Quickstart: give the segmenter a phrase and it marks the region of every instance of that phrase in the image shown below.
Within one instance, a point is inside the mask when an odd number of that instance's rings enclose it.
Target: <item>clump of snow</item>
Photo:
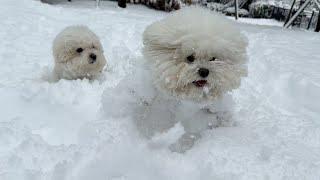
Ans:
[[[117,85],[120,80],[131,72],[136,60],[142,57],[141,52],[142,45],[141,34],[147,25],[167,15],[139,6],[129,5],[127,9],[119,9],[115,3],[101,1],[101,8],[96,10],[94,1],[67,3],[61,6],[51,6],[38,1],[22,0],[18,2],[10,0],[3,0],[0,9],[0,59],[1,63],[0,70],[0,180],[43,179],[59,180],[70,179],[80,180],[85,179],[223,179],[302,179],[315,180],[320,177],[320,106],[317,100],[320,99],[320,77],[319,73],[320,61],[319,45],[320,35],[311,32],[289,31],[273,27],[238,24],[249,39],[249,74],[240,87],[232,93],[235,102],[236,126],[232,127],[216,128],[205,133],[192,149],[184,154],[172,153],[165,147],[183,132],[179,124],[165,134],[158,136],[151,140],[146,140],[140,136],[130,117],[121,116],[116,119],[109,118],[101,109],[102,92]],[[51,43],[56,34],[65,27],[74,24],[88,25],[101,39],[109,65],[104,73],[105,79],[95,81],[81,80],[70,81],[62,80],[56,83],[50,83],[42,79],[43,73],[52,68]]]

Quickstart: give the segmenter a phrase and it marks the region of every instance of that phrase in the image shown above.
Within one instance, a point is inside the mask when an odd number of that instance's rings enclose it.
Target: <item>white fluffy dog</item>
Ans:
[[[54,71],[54,79],[72,79],[85,78],[92,79],[97,77],[102,71],[106,63],[105,58],[103,54],[103,48],[97,35],[91,31],[88,27],[84,26],[71,26],[66,28],[61,32],[57,35],[53,43],[53,54],[55,62]]]
[[[118,97],[105,98],[105,105],[113,101],[113,107],[103,108],[110,112],[124,114],[130,109],[129,114],[134,116],[137,126],[142,134],[148,137],[167,131],[177,123],[181,124],[185,132],[177,141],[169,146],[172,151],[184,152],[192,147],[194,143],[201,135],[204,130],[223,125],[231,119],[230,106],[233,102],[229,92],[240,86],[241,78],[247,74],[246,57],[247,40],[231,22],[222,16],[201,8],[194,7],[177,11],[161,21],[156,22],[147,27],[143,35],[144,48],[143,52],[147,65],[143,65],[142,69],[137,68],[135,73],[126,80],[120,83],[117,89]]]
[[[163,20],[150,25],[144,32],[144,46],[145,44],[144,54],[153,65],[153,73],[157,89],[178,98],[199,101],[214,100],[231,90],[240,86],[241,78],[247,74],[246,59],[246,53],[247,41],[235,26],[225,18],[221,16],[200,8],[190,8],[179,11]]]

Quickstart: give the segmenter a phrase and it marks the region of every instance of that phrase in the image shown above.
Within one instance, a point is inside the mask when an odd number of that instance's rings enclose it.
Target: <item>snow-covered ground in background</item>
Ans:
[[[276,20],[272,19],[266,19],[250,18],[241,18],[237,20],[239,21],[239,22],[247,24],[261,25],[266,26],[283,26],[283,22],[280,22]],[[228,18],[233,20],[236,18],[232,17],[228,17]]]
[[[154,180],[158,179],[193,180],[240,180],[297,179],[318,180],[320,175],[320,37],[318,33],[284,30],[279,27],[238,24],[249,40],[249,76],[244,79],[241,87],[233,92],[236,105],[236,126],[219,128],[206,132],[201,140],[191,150],[184,154],[172,153],[162,146],[161,140],[151,143],[140,137],[132,123],[130,118],[109,119],[101,107],[101,100],[104,89],[114,87],[132,68],[136,59],[141,58],[141,35],[145,27],[154,21],[163,18],[167,14],[136,5],[131,5],[126,9],[117,9],[116,3],[102,2],[101,9],[96,9],[93,2],[83,2],[73,6],[67,4],[52,6],[31,0],[2,0],[0,8],[0,174],[0,180],[62,180],[66,179],[79,180]],[[105,73],[105,80],[96,81],[80,80],[70,81],[62,80],[56,83],[48,83],[44,79],[52,67],[51,44],[56,34],[65,27],[74,24],[86,24],[100,36],[109,65]]]

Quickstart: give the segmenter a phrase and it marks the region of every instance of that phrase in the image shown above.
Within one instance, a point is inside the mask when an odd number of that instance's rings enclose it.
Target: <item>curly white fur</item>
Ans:
[[[149,26],[143,34],[144,47],[144,54],[149,61],[153,66],[154,83],[158,90],[176,97],[180,99],[187,99],[197,101],[212,100],[222,96],[225,93],[239,87],[242,77],[247,75],[246,59],[247,60],[246,54],[247,40],[233,24],[224,17],[204,9],[196,7],[192,7],[178,11],[164,19]],[[205,78],[199,76],[198,72],[199,68],[205,68],[209,70],[209,75]],[[205,87],[196,87],[193,82],[198,80],[207,80]],[[194,55],[195,59],[193,63],[187,62],[187,56]],[[214,57],[216,61],[210,61]]]
[[[103,54],[103,48],[97,35],[91,31],[88,27],[84,26],[71,26],[66,28],[61,32],[57,35],[53,43],[53,53],[55,65],[54,70],[54,75],[55,79],[69,79],[86,78],[91,79],[95,78],[100,74],[104,67],[106,63],[105,58]],[[89,57],[93,55],[96,56],[95,58]],[[80,52],[79,48],[83,50]]]

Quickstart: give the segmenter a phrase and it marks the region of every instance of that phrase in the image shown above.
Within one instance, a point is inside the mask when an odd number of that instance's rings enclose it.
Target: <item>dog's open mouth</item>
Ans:
[[[202,87],[207,84],[207,80],[199,80],[191,82],[196,86],[198,87]]]

